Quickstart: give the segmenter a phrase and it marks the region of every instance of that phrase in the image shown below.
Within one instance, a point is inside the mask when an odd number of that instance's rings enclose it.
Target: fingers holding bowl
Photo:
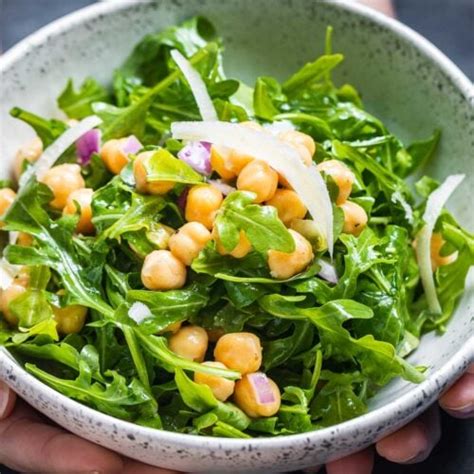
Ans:
[[[373,469],[374,461],[374,452],[372,447],[332,462],[326,464],[326,470],[327,474],[371,474]]]
[[[470,418],[474,417],[474,364],[471,364],[466,373],[448,390],[440,397],[439,402],[440,406],[450,415],[457,418]]]
[[[38,412],[21,400],[16,403],[16,395],[7,385],[0,381],[0,462],[20,472],[46,472],[50,473],[79,472],[93,472],[133,474],[162,474],[172,472],[140,463],[129,459],[125,459],[103,447],[96,445],[47,422]]]
[[[377,453],[382,457],[392,462],[403,464],[412,464],[420,462],[427,458],[440,439],[441,432],[438,406],[434,405],[418,418],[394,433],[379,441],[376,445]]]
[[[16,395],[4,382],[0,380],[0,421],[8,417],[13,410],[16,400]]]

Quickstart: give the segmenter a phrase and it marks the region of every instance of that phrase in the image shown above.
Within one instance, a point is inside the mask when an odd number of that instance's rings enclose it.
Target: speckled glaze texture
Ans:
[[[336,81],[353,83],[361,92],[368,109],[379,116],[406,141],[427,136],[435,128],[442,128],[443,136],[439,153],[427,171],[438,179],[459,171],[469,175],[448,206],[471,231],[474,227],[472,204],[465,196],[474,188],[474,95],[472,85],[455,66],[428,42],[404,26],[352,3],[285,0],[161,0],[156,2],[119,1],[90,7],[56,22],[23,41],[0,59],[1,177],[7,176],[14,151],[32,132],[8,116],[8,111],[14,104],[45,115],[59,115],[54,101],[69,76],[79,81],[90,74],[105,83],[111,80],[111,72],[129,53],[133,44],[146,33],[156,31],[196,14],[208,16],[222,33],[226,47],[225,60],[228,73],[252,82],[257,74],[270,74],[283,78],[303,63],[321,53],[325,27],[330,23],[334,28],[334,50],[345,54],[346,59],[336,75]],[[429,365],[426,381],[417,386],[396,379],[372,400],[368,414],[337,426],[305,434],[269,439],[239,440],[199,437],[148,429],[109,417],[64,397],[27,374],[5,351],[0,350],[0,376],[33,406],[70,431],[123,454],[150,464],[186,471],[222,471],[256,470],[263,472],[287,471],[320,464],[361,449],[400,427],[423,411],[474,359],[473,321],[474,279],[471,272],[467,290],[445,335],[425,335],[418,350],[409,358],[414,364]]]

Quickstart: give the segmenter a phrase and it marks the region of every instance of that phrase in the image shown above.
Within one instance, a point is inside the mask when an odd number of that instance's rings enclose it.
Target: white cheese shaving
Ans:
[[[143,303],[139,302],[133,303],[128,312],[128,316],[132,319],[138,324],[142,323],[144,320],[152,315],[151,311],[147,305]]]
[[[434,227],[441,212],[445,204],[451,195],[464,179],[465,175],[450,175],[435,191],[431,193],[427,201],[426,208],[423,217],[425,224],[417,236],[416,253],[422,283],[426,296],[429,309],[432,313],[440,314],[442,310],[437,296],[431,260],[431,241]]]
[[[90,130],[96,127],[102,123],[102,121],[98,116],[92,115],[85,118],[75,125],[66,130],[61,136],[46,148],[34,165],[28,168],[22,175],[19,184],[21,188],[35,173],[37,177],[40,180],[44,175],[54,164],[62,154],[82,136]]]
[[[258,131],[232,123],[222,122],[176,122],[171,125],[172,136],[177,139],[197,141],[206,141],[221,146],[226,146],[266,162],[286,179],[298,195],[310,213],[313,219],[319,221],[328,245],[329,252],[332,258],[333,242],[333,213],[332,206],[326,185],[315,165],[307,166],[303,163],[297,150],[281,140],[263,131]]]
[[[178,50],[175,49],[170,52],[171,56],[179,68],[186,79],[190,87],[200,112],[201,116],[204,121],[214,121],[218,120],[217,114],[204,82],[200,75],[193,67],[190,63]]]
[[[267,123],[263,124],[264,129],[274,135],[278,135],[280,133],[295,130],[295,126],[290,121],[286,120],[282,120],[280,121],[276,121],[271,123]]]

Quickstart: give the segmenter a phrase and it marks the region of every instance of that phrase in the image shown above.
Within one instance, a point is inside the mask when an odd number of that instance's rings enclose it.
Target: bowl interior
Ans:
[[[145,33],[157,31],[197,14],[209,17],[224,39],[227,76],[242,79],[251,85],[257,75],[273,75],[282,79],[304,63],[322,53],[326,25],[334,26],[333,46],[335,51],[345,54],[345,60],[335,75],[336,83],[350,82],[360,91],[367,109],[381,118],[407,142],[426,137],[439,127],[443,134],[438,156],[429,165],[426,172],[439,179],[459,171],[469,175],[451,200],[449,206],[459,220],[470,229],[474,229],[474,216],[470,202],[465,197],[474,184],[472,157],[474,146],[474,127],[473,110],[467,96],[466,82],[455,78],[457,72],[448,72],[450,65],[422,42],[414,46],[412,37],[401,34],[338,2],[282,1],[277,4],[272,0],[253,1],[189,0],[185,2],[163,0],[159,2],[118,2],[107,14],[75,16],[68,26],[28,40],[6,59],[2,71],[0,97],[1,133],[1,154],[0,177],[6,177],[16,148],[31,135],[31,130],[8,116],[8,110],[13,106],[19,106],[40,114],[60,116],[54,101],[70,76],[77,83],[87,76],[93,76],[105,83],[110,81],[113,69],[121,63],[133,46]],[[439,336],[432,334],[425,336],[420,347],[410,359],[417,364],[429,365],[431,373],[442,367],[472,335],[474,276],[471,272],[467,290],[446,333]],[[397,379],[383,389],[372,401],[371,409],[387,404],[414,387]]]

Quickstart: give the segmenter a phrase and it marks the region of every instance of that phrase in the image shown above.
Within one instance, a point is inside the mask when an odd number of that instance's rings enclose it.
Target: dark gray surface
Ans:
[[[397,12],[399,19],[413,28],[429,39],[453,60],[470,78],[474,80],[474,0],[395,0]],[[408,466],[400,466],[378,459],[373,474],[474,474],[474,422],[455,420],[443,415],[443,438],[428,460],[420,464]],[[7,49],[26,36],[49,22],[83,6],[94,3],[94,0],[0,0],[2,6],[0,29],[1,35],[0,39],[2,51]],[[0,466],[0,474],[9,474],[9,470]]]

